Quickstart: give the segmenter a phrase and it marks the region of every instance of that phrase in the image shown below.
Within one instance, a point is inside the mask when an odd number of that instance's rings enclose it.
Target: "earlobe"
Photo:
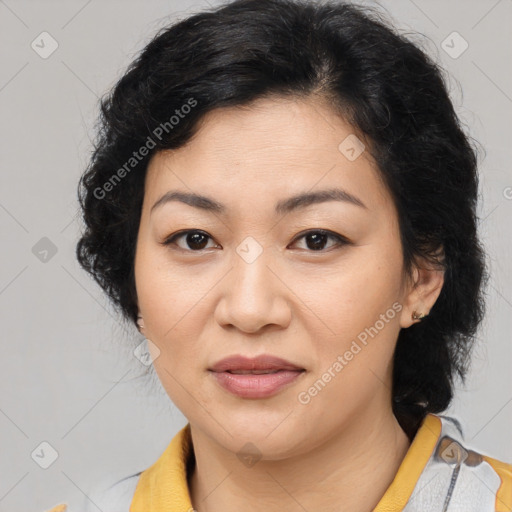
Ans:
[[[445,270],[441,268],[435,268],[431,267],[416,267],[414,270],[414,279],[403,308],[400,323],[401,327],[406,328],[428,316],[440,294],[444,283],[444,276]]]
[[[139,332],[143,333],[144,326],[144,322],[142,316],[140,315],[138,315],[137,324]]]

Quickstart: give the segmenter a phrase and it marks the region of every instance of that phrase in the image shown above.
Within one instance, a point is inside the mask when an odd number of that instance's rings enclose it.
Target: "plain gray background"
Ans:
[[[115,82],[160,26],[208,7],[208,2],[170,1],[104,1],[94,0],[50,1],[0,0],[0,34],[2,61],[0,80],[1,144],[0,222],[2,230],[2,264],[0,270],[0,306],[2,318],[2,339],[0,417],[1,450],[0,463],[0,511],[45,510],[58,503],[68,502],[70,512],[79,512],[94,487],[104,486],[151,465],[186,421],[165,394],[155,376],[144,378],[145,367],[131,353],[143,339],[135,329],[122,327],[100,289],[77,264],[74,253],[80,226],[77,215],[76,186],[88,160],[99,99]],[[415,36],[450,73],[451,92],[457,111],[473,135],[487,150],[481,168],[480,228],[492,271],[487,317],[482,327],[466,389],[458,389],[454,405],[447,411],[461,420],[470,446],[502,460],[512,461],[512,353],[510,335],[512,328],[511,226],[512,204],[511,142],[512,80],[512,0],[455,1],[397,0],[381,2],[402,30],[425,33],[426,38]],[[54,44],[42,31],[48,32],[59,47],[45,59],[30,45],[45,38],[45,52]],[[45,470],[39,464],[50,461],[53,448],[58,458]]]

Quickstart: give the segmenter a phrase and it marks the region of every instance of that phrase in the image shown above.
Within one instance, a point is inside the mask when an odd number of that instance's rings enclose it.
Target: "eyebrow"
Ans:
[[[275,207],[276,214],[282,215],[295,210],[301,209],[313,204],[317,204],[330,201],[340,201],[355,205],[368,210],[366,205],[357,197],[342,189],[338,188],[332,188],[318,191],[301,193],[278,202]],[[150,211],[150,215],[158,208],[169,202],[177,201],[202,210],[225,215],[227,211],[226,206],[208,197],[193,193],[174,191],[168,191],[154,203]]]

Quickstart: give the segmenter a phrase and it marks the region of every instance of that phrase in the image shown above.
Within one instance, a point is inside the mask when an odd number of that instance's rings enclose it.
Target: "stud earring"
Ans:
[[[419,314],[415,311],[413,311],[412,315],[412,319],[415,320],[420,320],[428,316],[428,314],[421,313]]]

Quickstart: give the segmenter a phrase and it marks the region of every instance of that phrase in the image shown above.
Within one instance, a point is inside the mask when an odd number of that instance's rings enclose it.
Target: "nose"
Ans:
[[[223,327],[236,328],[241,331],[252,334],[267,329],[286,328],[291,320],[291,296],[293,295],[279,271],[277,263],[271,259],[271,249],[266,249],[254,260],[248,259],[238,254],[234,255],[232,269],[223,281],[222,295],[216,307],[215,316],[217,323]]]

